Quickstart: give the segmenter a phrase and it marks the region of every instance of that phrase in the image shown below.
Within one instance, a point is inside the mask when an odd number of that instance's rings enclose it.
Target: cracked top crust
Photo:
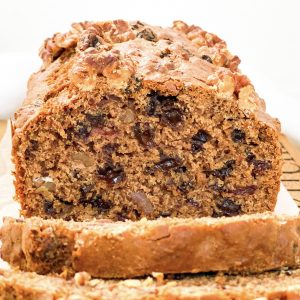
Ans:
[[[28,95],[21,108],[15,115],[14,129],[22,128],[28,121],[44,111],[49,111],[51,104],[45,104],[51,97],[56,99],[52,103],[63,104],[73,100],[74,94],[92,92],[105,83],[113,90],[121,92],[127,91],[138,82],[151,82],[162,85],[167,94],[176,94],[181,87],[199,86],[215,94],[221,99],[237,99],[240,109],[247,115],[254,115],[259,119],[275,129],[279,128],[278,121],[268,116],[265,112],[265,106],[263,100],[259,98],[248,78],[237,70],[241,59],[229,52],[225,42],[215,35],[207,32],[196,26],[190,26],[181,21],[175,21],[172,27],[166,28],[146,24],[139,21],[133,22],[128,22],[120,20],[106,22],[86,22],[73,24],[71,30],[64,34],[58,33],[45,41],[40,51],[40,55],[43,60],[43,66],[40,71],[31,76],[28,86]]]

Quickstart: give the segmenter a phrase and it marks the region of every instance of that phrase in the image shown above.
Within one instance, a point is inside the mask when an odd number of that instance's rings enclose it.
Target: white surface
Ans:
[[[300,141],[300,119],[297,114],[300,109],[300,86],[299,82],[300,56],[300,20],[299,16],[300,6],[300,1],[296,0],[209,0],[172,0],[168,1],[152,0],[121,0],[117,1],[81,0],[66,1],[56,0],[45,0],[41,1],[33,0],[0,0],[0,118],[7,117],[18,106],[25,95],[25,82],[29,74],[36,70],[40,62],[37,55],[38,50],[45,38],[51,36],[55,32],[67,30],[72,22],[84,20],[104,20],[122,18],[130,20],[140,19],[152,24],[169,25],[176,19],[182,19],[189,23],[193,23],[201,26],[205,29],[216,33],[227,41],[231,51],[239,55],[242,60],[241,68],[253,81],[259,94],[266,99],[268,110],[274,116],[279,117],[282,122],[284,131]]]

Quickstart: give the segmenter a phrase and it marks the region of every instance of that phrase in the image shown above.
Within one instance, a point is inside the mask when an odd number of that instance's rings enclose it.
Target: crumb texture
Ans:
[[[183,278],[180,276],[174,276],[167,278],[155,278],[150,277],[141,280],[133,279],[121,281],[105,281],[97,279],[91,279],[87,273],[77,273],[72,279],[66,280],[62,278],[39,275],[31,273],[16,271],[12,272],[8,271],[0,271],[0,294],[1,299],[31,300],[50,299],[56,300],[61,299],[76,300],[74,299],[95,300],[110,300],[119,299],[138,300],[147,299],[152,300],[156,299],[161,300],[169,299],[188,300],[225,299],[223,300],[245,299],[264,299],[268,300],[279,299],[299,299],[300,291],[300,277],[299,270],[289,270],[278,272],[271,272],[256,276],[225,276],[217,274],[215,275],[190,275]]]
[[[273,210],[279,188],[281,169],[278,135],[278,122],[266,114],[263,100],[259,98],[248,78],[238,70],[239,58],[229,52],[225,42],[215,35],[207,32],[196,26],[189,26],[181,21],[176,21],[170,29],[141,23],[117,20],[109,22],[87,22],[74,24],[67,34],[56,34],[45,42],[40,51],[43,62],[42,68],[30,78],[27,98],[13,120],[13,159],[16,167],[15,176],[16,195],[21,204],[23,215],[79,221],[95,218],[105,218],[122,221],[127,219],[138,220],[142,218],[175,217],[232,216]]]
[[[129,278],[151,274],[157,272],[169,274],[220,271],[233,274],[240,273],[257,273],[278,268],[299,266],[300,260],[300,241],[299,237],[300,217],[277,216],[266,213],[262,214],[217,218],[208,217],[195,219],[191,218],[162,218],[155,220],[146,220],[121,222],[112,222],[105,220],[96,220],[88,222],[80,222],[56,220],[47,220],[35,217],[24,220],[6,218],[1,232],[2,240],[2,258],[11,264],[25,270],[45,274],[54,272],[59,273],[73,274],[77,272],[87,272],[94,277],[107,278]]]

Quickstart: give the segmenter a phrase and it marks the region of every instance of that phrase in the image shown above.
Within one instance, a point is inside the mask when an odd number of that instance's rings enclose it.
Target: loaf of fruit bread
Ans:
[[[214,271],[224,271],[228,273],[247,272],[254,273],[284,267],[297,267],[300,262],[300,241],[299,236],[300,216],[277,216],[273,214],[260,214],[218,218],[206,217],[197,219],[181,218],[162,218],[155,220],[147,220],[143,219],[139,221],[113,222],[106,220],[83,222],[66,221],[53,219],[47,220],[37,217],[28,218],[24,220],[9,218],[5,218],[1,233],[2,244],[1,255],[3,259],[14,266],[27,271],[34,271],[41,274],[66,272],[70,274],[83,271],[100,278],[130,278],[149,274],[153,272],[172,273],[192,273]]]
[[[66,280],[62,278],[40,275],[17,271],[0,271],[0,299],[33,300],[49,299],[54,300],[113,300],[117,299],[136,300],[152,300],[156,299],[163,300],[171,299],[186,300],[203,300],[214,299],[218,300],[257,299],[271,300],[280,299],[285,299],[296,300],[300,299],[300,274],[299,270],[289,270],[278,272],[270,272],[255,276],[225,276],[221,275],[191,276],[176,276],[171,279],[164,279],[162,274],[155,274],[154,278],[149,277],[145,279],[132,279],[120,281],[92,279],[86,272],[77,273],[71,280]]]
[[[87,22],[74,24],[67,34],[56,34],[45,42],[40,52],[43,62],[42,68],[29,79],[27,98],[13,120],[13,158],[15,165],[16,198],[20,201],[23,215],[47,218],[61,218],[81,221],[93,218],[106,218],[117,220],[166,217],[232,216],[273,210],[279,188],[281,168],[278,134],[279,122],[266,114],[264,103],[256,93],[248,78],[238,71],[239,59],[228,51],[223,40],[195,26],[189,26],[180,21],[174,22],[173,28],[162,28],[139,22],[128,22],[118,20],[110,22]]]

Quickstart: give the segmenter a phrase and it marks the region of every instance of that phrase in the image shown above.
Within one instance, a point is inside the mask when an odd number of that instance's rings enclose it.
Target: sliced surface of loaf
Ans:
[[[46,220],[36,217],[23,220],[6,218],[1,230],[2,242],[2,258],[12,265],[28,271],[34,271],[41,274],[67,272],[71,273],[85,271],[95,277],[106,278],[130,278],[158,272],[167,273],[192,273],[214,271],[224,271],[229,273],[244,272],[258,272],[285,267],[297,267],[300,262],[300,217],[280,216],[269,214],[256,214],[239,216],[228,218],[209,218],[191,219],[163,218],[156,220],[147,220],[120,222],[95,221],[87,222],[80,222],[56,220]]]
[[[255,276],[225,276],[221,275],[213,276],[187,276],[183,279],[155,280],[152,278],[141,280],[134,279],[121,281],[106,281],[95,279],[91,279],[87,273],[77,273],[73,279],[67,280],[57,277],[53,277],[17,271],[0,271],[0,299],[33,300],[49,299],[54,300],[111,300],[120,299],[137,300],[146,299],[150,300],[154,299],[203,300],[213,299],[222,300],[229,300],[264,299],[268,300],[281,299],[291,299],[295,300],[300,299],[300,273],[298,269],[293,271],[287,271],[267,273]]]
[[[141,22],[130,22],[118,20],[110,22],[87,22],[74,24],[67,34],[57,34],[46,40],[41,50],[41,56],[44,63],[40,70],[30,78],[27,98],[13,121],[13,158],[16,168],[16,195],[21,204],[23,215],[80,220],[96,218],[109,218],[115,220],[167,217],[231,216],[273,210],[279,188],[281,168],[278,135],[279,122],[266,114],[264,103],[256,93],[248,78],[238,71],[239,59],[227,50],[226,43],[215,35],[207,32],[196,26],[189,26],[179,20],[170,28],[151,26]]]

